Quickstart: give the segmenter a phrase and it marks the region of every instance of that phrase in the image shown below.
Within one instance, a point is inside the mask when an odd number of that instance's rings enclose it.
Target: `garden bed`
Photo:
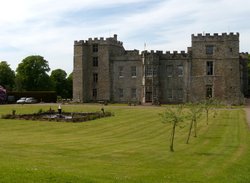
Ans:
[[[15,114],[15,112],[11,114],[2,115],[1,119],[17,119],[24,120],[43,121],[47,121],[66,122],[84,122],[101,118],[105,117],[109,117],[113,115],[111,112],[103,112],[105,111],[97,112],[92,112],[86,113],[80,112],[82,113],[75,112],[71,113],[67,112],[62,112],[60,113],[52,111],[47,111],[49,112],[41,112],[30,114],[18,114],[20,115]]]

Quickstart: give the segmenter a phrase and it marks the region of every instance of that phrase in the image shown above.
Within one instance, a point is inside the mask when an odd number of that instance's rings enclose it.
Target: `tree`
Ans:
[[[6,88],[8,90],[12,90],[14,86],[15,80],[15,73],[10,67],[6,61],[2,61],[1,63],[0,61],[0,84]]]
[[[7,97],[6,92],[6,91],[0,84],[0,104],[5,103]]]
[[[172,124],[172,128],[170,136],[170,151],[173,152],[174,150],[174,146],[175,130],[177,125],[179,125],[179,123],[183,121],[184,117],[183,112],[183,106],[181,105],[179,105],[175,108],[173,108],[167,107],[164,113],[162,114],[161,115],[164,124],[168,123]]]
[[[70,74],[69,75],[67,78],[67,89],[68,93],[67,98],[72,98],[73,94],[73,72]]]
[[[190,119],[190,124],[189,131],[186,143],[187,143],[188,145],[191,134],[193,127],[194,129],[194,137],[197,137],[197,120],[201,117],[203,108],[198,104],[191,104],[187,106],[189,106],[188,118]]]
[[[56,69],[51,72],[50,78],[52,82],[54,90],[57,92],[57,95],[62,97],[63,98],[67,98],[68,93],[68,89],[67,85],[68,85],[66,77],[67,77],[67,73],[64,70],[60,69]]]
[[[203,107],[206,113],[206,122],[208,126],[209,112],[214,109],[212,108],[219,105],[219,101],[216,100],[212,98],[210,98],[206,99],[206,100],[202,102]],[[216,115],[216,110],[214,110],[214,118]]]
[[[48,63],[42,56],[36,55],[31,55],[33,56],[29,56],[22,60],[22,61],[18,66],[16,70],[17,73],[16,76],[19,85],[20,85],[18,89],[20,90],[33,91],[43,91],[50,90],[51,88],[51,84],[50,79],[47,73],[48,71],[49,73],[50,69]]]

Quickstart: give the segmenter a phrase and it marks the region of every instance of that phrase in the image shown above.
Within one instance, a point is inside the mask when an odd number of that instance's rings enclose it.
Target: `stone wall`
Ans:
[[[239,103],[241,99],[240,85],[239,64],[239,34],[225,34],[219,35],[217,34],[213,35],[207,34],[203,36],[199,34],[198,36],[192,35],[192,50],[191,73],[191,88],[190,97],[191,101],[200,101],[206,99],[207,87],[212,87],[212,97],[230,103]],[[207,71],[208,67],[208,62],[213,62],[213,73],[208,75]],[[210,47],[210,49],[207,48]]]
[[[137,50],[125,50],[122,42],[117,40],[117,35],[106,39],[102,38],[97,38],[79,41],[75,41],[74,48],[73,96],[75,101],[84,102],[101,101],[105,100],[115,102],[147,102],[174,103],[193,102],[205,100],[210,92],[212,97],[225,102],[239,104],[242,100],[242,93],[248,93],[247,64],[247,60],[248,54],[239,54],[239,34],[227,34],[223,33],[222,35],[216,34],[204,34],[192,35],[192,47],[188,47],[188,52],[183,51],[179,52],[145,51],[141,53]],[[98,58],[98,66],[93,65],[93,57]],[[94,46],[98,46],[98,51],[93,51]],[[153,69],[151,75],[148,74],[149,68]],[[134,68],[137,76],[135,76],[131,73]],[[92,90],[96,90],[96,97]]]
[[[118,102],[140,102],[141,100],[141,94],[142,86],[141,88],[142,76],[142,71],[141,56],[140,56],[138,51],[127,51],[121,56],[112,57],[113,69],[113,89],[112,87],[113,93],[113,101]],[[132,67],[134,67],[136,71],[136,75],[132,75]],[[135,92],[134,96],[133,92]]]

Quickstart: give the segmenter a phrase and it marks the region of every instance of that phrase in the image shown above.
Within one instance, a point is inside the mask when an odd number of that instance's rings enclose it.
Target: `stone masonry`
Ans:
[[[179,52],[148,51],[129,50],[125,50],[122,42],[117,40],[117,35],[109,38],[97,38],[85,40],[75,41],[74,46],[73,96],[74,101],[81,102],[93,102],[104,101],[124,103],[130,102],[145,103],[181,103],[202,101],[208,98],[214,98],[226,103],[235,104],[242,103],[244,96],[248,93],[247,70],[247,61],[248,53],[239,53],[239,33],[232,33],[228,34],[224,33],[222,35],[216,34],[213,35],[205,34],[192,35],[192,46],[188,48],[188,52],[183,51]]]

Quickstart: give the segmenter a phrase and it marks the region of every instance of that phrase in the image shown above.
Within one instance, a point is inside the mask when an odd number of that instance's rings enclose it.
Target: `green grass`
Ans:
[[[114,112],[115,116],[82,123],[47,122],[0,119],[0,182],[98,182],[102,183],[109,182],[126,182],[185,183],[246,183],[250,182],[250,134],[246,122],[244,110],[240,108],[232,110],[219,109],[216,118],[211,117],[207,126],[204,118],[198,122],[198,138],[190,138],[190,144],[185,144],[188,131],[188,120],[182,128],[177,128],[174,153],[169,151],[170,126],[162,123],[159,114],[164,111],[164,107],[105,106],[105,110]],[[8,113],[15,109],[17,113],[29,113],[36,112],[40,109],[47,110],[51,107],[56,110],[57,106],[37,105],[2,105],[0,109],[0,115]],[[71,112],[78,111],[99,111],[102,106],[98,105],[77,105],[73,106],[62,106],[63,110]]]

